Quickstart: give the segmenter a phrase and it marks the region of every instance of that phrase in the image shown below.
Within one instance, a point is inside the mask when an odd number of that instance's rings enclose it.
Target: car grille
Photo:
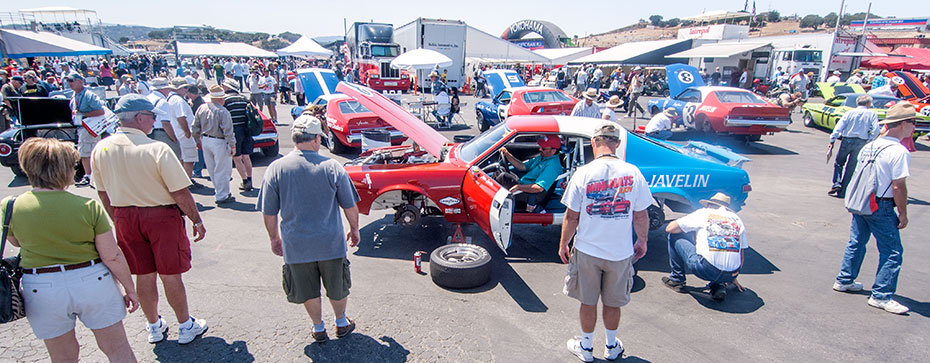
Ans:
[[[391,67],[390,63],[380,63],[380,76],[382,79],[387,78],[400,78],[400,71]]]

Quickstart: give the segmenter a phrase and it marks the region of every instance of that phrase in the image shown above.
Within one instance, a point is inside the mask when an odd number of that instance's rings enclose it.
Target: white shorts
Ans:
[[[78,150],[80,157],[90,157],[93,149],[96,144],[100,139],[99,137],[94,137],[83,127],[78,127]]]
[[[27,319],[36,337],[40,339],[52,339],[75,329],[75,318],[79,317],[84,325],[91,330],[106,328],[121,321],[127,315],[121,292],[112,274],[104,264],[100,263],[92,266],[69,271],[39,274],[24,274],[21,283]]]
[[[196,162],[199,160],[197,147],[196,143],[192,137],[188,138],[189,137],[178,137],[178,139],[180,150],[180,161],[185,162]]]

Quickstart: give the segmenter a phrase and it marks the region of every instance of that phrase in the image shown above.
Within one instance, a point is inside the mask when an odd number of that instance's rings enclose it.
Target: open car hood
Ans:
[[[866,92],[861,85],[855,84],[850,84],[842,82],[835,82],[831,83],[825,82],[819,82],[814,85],[821,91],[821,93],[824,99],[828,100],[837,95],[849,93],[854,93],[861,94]]]
[[[421,120],[378,92],[366,87],[354,84],[349,84],[341,81],[336,87],[337,91],[352,97],[382,119],[411,139],[435,158],[441,159],[443,146],[449,143],[448,139]]]
[[[902,71],[894,71],[889,75],[891,82],[897,85],[901,94],[902,94],[904,99],[910,99],[914,98],[919,99],[923,99],[930,96],[930,90],[911,73]]]
[[[705,84],[697,68],[686,64],[677,63],[665,66],[667,77],[666,77],[671,98],[677,96],[687,88],[705,86]]]

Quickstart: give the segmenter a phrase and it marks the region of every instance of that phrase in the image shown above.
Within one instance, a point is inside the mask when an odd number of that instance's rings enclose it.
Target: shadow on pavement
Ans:
[[[251,158],[253,168],[263,167],[267,167],[270,163],[279,158],[281,154],[287,153],[291,151],[290,149],[286,150],[280,150],[278,155],[270,157],[265,155],[261,153],[254,153],[250,155],[250,160]],[[235,174],[235,167],[233,171]],[[289,136],[289,132],[287,135]]]
[[[637,270],[641,270],[663,272],[670,272],[668,250],[668,233],[664,232],[664,229],[655,230],[650,232],[647,254],[634,265]],[[741,274],[772,274],[780,269],[751,247],[744,250],[744,263],[740,271]]]
[[[621,358],[624,363],[651,363],[651,361],[646,359],[641,358],[636,356],[627,356],[625,355]],[[603,360],[599,360],[602,361],[607,362],[609,361]]]
[[[930,319],[930,302],[921,302],[899,295],[897,295],[893,298],[903,305],[910,309],[910,314],[917,314]]]
[[[14,187],[27,186],[29,185],[28,178],[24,176],[14,176],[14,178],[12,179],[8,185],[8,187]]]
[[[155,345],[153,351],[156,356],[156,360],[160,362],[205,362],[212,361],[235,362],[254,362],[256,358],[248,351],[247,342],[238,340],[228,344],[223,338],[209,336],[196,339],[187,346],[183,347],[174,341],[166,341]]]
[[[754,312],[764,305],[764,301],[752,290],[748,288],[743,292],[739,292],[734,288],[730,286],[727,290],[727,295],[726,299],[720,302],[714,301],[709,294],[708,290],[700,287],[689,287],[688,292],[697,302],[706,308],[717,311],[735,314],[745,314]]]
[[[330,340],[326,342],[309,344],[304,349],[304,354],[314,362],[406,362],[410,352],[391,337],[383,336],[377,339],[358,333],[353,333],[342,338]]]

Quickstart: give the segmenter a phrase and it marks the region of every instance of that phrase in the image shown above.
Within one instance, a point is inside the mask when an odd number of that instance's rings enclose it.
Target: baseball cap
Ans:
[[[541,147],[549,147],[557,149],[561,148],[561,141],[558,136],[552,135],[544,135],[537,140],[537,144]]]
[[[68,74],[67,78],[71,80],[79,80],[84,81],[84,77],[79,73],[75,72],[71,72],[73,73]]]
[[[24,77],[23,77],[19,75],[15,75],[10,78],[13,82],[14,81],[24,82]]]
[[[606,121],[597,126],[594,131],[593,137],[597,137],[600,136],[618,139],[620,138],[620,131],[619,127],[614,122]]]
[[[313,116],[309,115],[303,114],[296,119],[293,124],[292,129],[292,134],[300,133],[304,133],[317,134],[321,135],[323,134],[321,121],[317,118]]]
[[[150,111],[156,114],[164,114],[164,111],[155,108],[154,106],[146,97],[139,94],[128,94],[119,99],[114,109],[114,113],[141,111]]]

